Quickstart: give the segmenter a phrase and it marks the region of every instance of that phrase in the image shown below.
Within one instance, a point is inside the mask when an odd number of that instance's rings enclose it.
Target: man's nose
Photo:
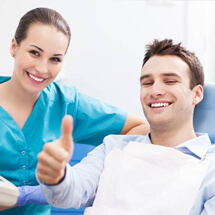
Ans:
[[[164,95],[165,93],[164,85],[162,83],[158,82],[154,82],[151,88],[150,94],[152,95],[150,96],[157,97]]]

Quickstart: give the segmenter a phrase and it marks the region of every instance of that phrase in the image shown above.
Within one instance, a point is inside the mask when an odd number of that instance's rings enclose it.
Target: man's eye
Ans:
[[[144,82],[140,85],[145,86],[152,85],[154,83],[152,82]]]
[[[172,80],[168,80],[170,81],[166,81],[165,83],[170,84],[174,84],[178,81]]]
[[[39,56],[39,52],[35,51],[36,50],[32,50],[28,52],[35,56]]]
[[[54,57],[50,59],[54,62],[60,62],[62,61],[58,58]]]

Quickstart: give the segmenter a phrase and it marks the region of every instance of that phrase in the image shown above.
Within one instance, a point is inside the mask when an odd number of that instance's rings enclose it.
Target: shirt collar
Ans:
[[[181,148],[185,147],[186,148],[196,155],[202,159],[206,154],[208,150],[211,146],[211,142],[209,137],[208,134],[206,134],[196,133],[197,137],[194,138],[183,143],[182,143],[175,147],[177,150],[177,148]]]
[[[209,137],[208,134],[206,134],[196,133],[197,137],[194,138],[182,143],[175,147],[177,149],[183,148],[187,148],[190,151],[196,155],[201,159],[203,159],[206,154],[208,150],[211,146],[211,142]],[[151,143],[150,134],[151,133],[148,133],[144,141],[147,143]]]

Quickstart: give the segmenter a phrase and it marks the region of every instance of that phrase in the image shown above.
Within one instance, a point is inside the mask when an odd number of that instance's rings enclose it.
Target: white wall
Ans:
[[[146,43],[150,42],[155,38],[161,39],[166,38],[171,38],[178,42],[183,42],[184,45],[196,52],[206,69],[206,80],[214,80],[214,38],[214,17],[213,12],[215,8],[215,2],[207,1],[177,1],[173,0],[153,1],[147,0],[143,1],[127,0],[63,0],[59,1],[53,0],[41,0],[33,1],[21,0],[17,1],[9,0],[5,1],[1,0],[0,13],[1,42],[0,40],[1,54],[1,75],[9,75],[12,73],[13,63],[9,53],[9,46],[19,20],[23,14],[34,7],[43,6],[52,8],[60,12],[68,22],[71,28],[72,34],[71,44],[65,60],[63,69],[59,79],[67,84],[76,86],[82,92],[118,106],[123,109],[138,114],[142,114],[141,106],[139,100],[139,78],[144,51],[144,47]]]
[[[187,20],[186,24],[187,44],[187,48],[194,51],[200,59],[203,65],[206,76],[206,82],[210,82],[215,81],[215,12],[214,14],[215,8],[215,1],[188,1],[187,8]]]

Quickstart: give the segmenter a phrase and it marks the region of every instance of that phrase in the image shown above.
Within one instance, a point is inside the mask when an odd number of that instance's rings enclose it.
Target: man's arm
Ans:
[[[45,198],[49,204],[55,207],[62,208],[71,208],[69,207],[77,208],[91,206],[94,200],[100,177],[102,173],[104,166],[105,152],[103,143],[88,154],[88,156],[84,158],[81,162],[72,167],[67,163],[66,169],[65,176],[62,181],[58,184],[51,186],[44,184],[40,185],[42,189]]]
[[[204,203],[204,207],[200,215],[213,215],[215,211],[215,196],[214,196],[208,200]]]
[[[138,135],[144,135],[148,133],[149,131],[149,125],[146,119],[142,117],[140,117],[136,115],[129,114],[126,119],[126,121],[123,128],[121,132],[121,134]]]
[[[72,140],[68,138],[71,137],[71,128],[69,125],[70,122],[64,118],[62,124],[62,137],[57,141],[50,143],[46,143],[44,147],[42,152],[38,155],[37,176],[41,183],[40,185],[42,189],[44,196],[48,203],[55,207],[66,208],[71,207],[78,208],[83,206],[87,206],[91,205],[94,199],[100,176],[103,170],[104,160],[106,155],[105,150],[104,144],[102,144],[89,153],[87,157],[83,159],[80,163],[72,167],[67,164],[68,160],[68,156],[65,154],[71,154],[69,148],[72,144]]]
[[[63,118],[61,127],[62,131],[62,135],[60,139],[52,142],[46,143],[43,148],[43,151],[39,153],[38,157],[37,172],[37,178],[42,182],[43,182],[48,185],[53,185],[57,184],[62,180],[65,175],[66,166],[68,162],[71,158],[73,153],[73,146],[74,148],[72,137],[72,133],[73,127],[72,122],[72,118],[69,114]]]

